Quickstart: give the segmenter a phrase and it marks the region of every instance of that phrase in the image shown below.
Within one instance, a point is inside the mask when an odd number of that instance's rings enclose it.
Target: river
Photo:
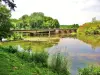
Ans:
[[[55,46],[48,48],[50,54],[52,54],[59,53],[59,52],[66,56],[66,57],[70,57],[71,68],[70,69],[71,75],[76,75],[78,70],[78,68],[83,68],[87,66],[89,64],[99,64],[100,62],[100,47],[98,47],[94,49],[91,45],[84,42],[76,38],[77,39],[73,38],[61,38],[59,42]]]

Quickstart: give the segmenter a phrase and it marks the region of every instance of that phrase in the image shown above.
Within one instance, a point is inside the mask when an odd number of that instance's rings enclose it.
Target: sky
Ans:
[[[86,22],[90,22],[94,16],[95,17],[98,19],[100,19],[100,0],[15,0],[15,2],[17,6],[17,8],[15,8],[15,11],[12,11],[12,18],[17,18],[17,19],[21,17],[22,15],[27,14],[29,15],[34,12],[42,12],[46,15],[44,16],[49,16],[55,19],[59,19],[58,20],[61,25],[75,24],[79,24],[81,25],[85,23]]]

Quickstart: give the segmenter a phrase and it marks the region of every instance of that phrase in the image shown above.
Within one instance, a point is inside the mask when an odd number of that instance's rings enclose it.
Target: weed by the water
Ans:
[[[70,75],[69,71],[68,70],[68,62],[66,58],[59,53],[56,55],[54,55],[52,56],[50,61],[48,62],[50,62],[49,65],[49,66],[53,71],[58,73],[58,75]]]
[[[98,66],[89,66],[89,67],[81,69],[79,69],[79,75],[100,75],[100,66],[96,67]]]

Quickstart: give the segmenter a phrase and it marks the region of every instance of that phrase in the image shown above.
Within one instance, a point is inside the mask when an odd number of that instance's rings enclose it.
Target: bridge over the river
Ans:
[[[53,34],[51,33],[60,34],[69,34],[75,32],[77,32],[77,29],[41,29],[35,30],[37,29],[33,30],[12,30],[10,31],[15,32],[26,33],[30,33],[32,35],[33,34],[46,33],[50,33]]]

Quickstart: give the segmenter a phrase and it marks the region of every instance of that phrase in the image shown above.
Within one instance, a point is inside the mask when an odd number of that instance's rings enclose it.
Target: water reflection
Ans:
[[[77,36],[79,40],[81,40],[86,43],[91,45],[91,46],[94,50],[99,47],[100,49],[100,35],[96,35],[92,36],[93,35],[88,36],[80,35],[82,36]]]
[[[84,40],[81,39],[81,40],[74,38],[61,38],[58,44],[53,46],[54,47],[49,48],[48,50],[49,54],[55,54],[60,52],[61,53],[66,56],[71,58],[72,64],[71,69],[71,73],[72,75],[76,75],[77,71],[78,68],[82,68],[88,66],[86,65],[91,64],[98,63],[99,65],[100,59],[100,45],[99,45],[94,41],[92,41],[93,39],[91,41],[93,42],[90,42],[88,38]],[[93,48],[94,46],[92,45],[95,45],[95,48]]]

